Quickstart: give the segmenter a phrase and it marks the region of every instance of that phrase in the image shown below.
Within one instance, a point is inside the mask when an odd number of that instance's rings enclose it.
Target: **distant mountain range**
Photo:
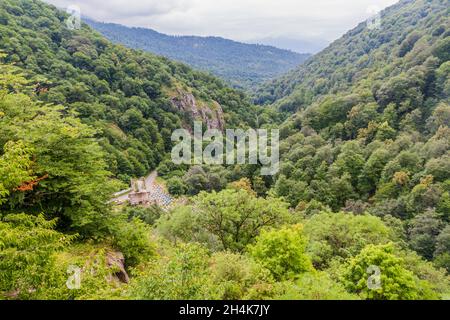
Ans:
[[[151,29],[139,28],[132,28],[117,24],[99,22],[85,18],[84,21],[113,42],[122,44],[130,48],[139,49],[167,57],[187,64],[195,68],[209,72],[226,80],[234,86],[245,89],[253,88],[262,83],[275,78],[302,64],[311,55],[297,53],[292,51],[281,49],[271,46],[255,44],[246,44],[218,37],[180,36],[172,36],[160,33]]]
[[[274,37],[266,37],[249,40],[248,43],[263,44],[276,47],[282,49],[291,50],[295,52],[306,52],[310,53],[315,54],[319,52],[328,46],[331,43],[323,39],[300,39],[280,36]]]

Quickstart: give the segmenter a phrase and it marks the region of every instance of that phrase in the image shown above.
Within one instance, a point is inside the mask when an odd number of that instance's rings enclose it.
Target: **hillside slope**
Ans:
[[[208,71],[228,81],[235,86],[248,89],[285,73],[303,63],[311,55],[295,53],[291,51],[280,49],[270,46],[241,43],[218,37],[178,36],[169,36],[150,29],[138,28],[131,28],[117,24],[97,22],[89,19],[85,19],[86,23],[101,33],[107,38],[114,42],[123,44],[131,48],[140,49],[170,58],[187,64],[201,70]]]
[[[271,82],[267,83],[258,90],[257,101],[262,104],[277,102],[277,106],[285,110],[294,111],[304,107],[323,95],[336,93],[349,92],[357,85],[371,84],[380,80],[398,75],[425,61],[430,55],[434,45],[448,36],[449,12],[448,1],[417,1],[403,0],[398,3],[382,11],[380,28],[369,29],[365,21],[310,59],[303,65],[280,78]]]
[[[84,123],[94,126],[98,131],[97,137],[107,153],[110,170],[124,181],[128,181],[131,176],[142,176],[155,167],[171,148],[171,131],[181,127],[191,127],[194,119],[202,120],[206,126],[223,129],[227,125],[244,127],[252,123],[254,109],[242,93],[231,89],[218,79],[204,73],[193,71],[188,67],[148,53],[135,51],[113,44],[83,23],[81,30],[69,30],[66,24],[67,15],[54,7],[39,1],[22,1],[6,0],[0,2],[0,50],[6,54],[5,63],[13,63],[30,73],[38,84],[36,91],[39,100],[67,106],[69,112],[75,112]]]
[[[304,67],[267,86],[265,100],[274,101],[275,106],[295,113],[282,125],[281,134],[283,140],[280,151],[282,158],[281,169],[274,188],[277,195],[285,197],[294,208],[311,213],[328,207],[335,211],[343,210],[357,213],[368,212],[381,217],[393,216],[406,221],[405,227],[415,226],[410,233],[413,248],[428,259],[433,258],[434,242],[422,243],[420,237],[432,237],[428,233],[439,233],[440,227],[448,224],[450,208],[449,196],[450,176],[450,47],[449,10],[447,1],[419,1],[402,1],[385,10],[382,16],[382,29],[370,31],[362,24],[309,61]],[[428,218],[439,230],[418,230],[420,224]]]

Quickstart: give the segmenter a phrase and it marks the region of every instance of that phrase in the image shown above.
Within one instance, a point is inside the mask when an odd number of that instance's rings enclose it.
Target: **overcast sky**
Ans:
[[[119,23],[123,25],[150,28],[163,33],[177,35],[221,36],[230,39],[246,42],[257,42],[277,45],[299,51],[317,50],[332,41],[371,16],[372,7],[382,9],[397,2],[397,0],[105,0],[48,0],[46,1],[64,9],[70,5],[77,5],[81,10],[81,14],[99,21]]]

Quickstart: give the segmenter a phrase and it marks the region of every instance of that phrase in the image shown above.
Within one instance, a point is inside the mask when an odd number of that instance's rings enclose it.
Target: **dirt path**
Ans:
[[[145,182],[146,190],[150,192],[152,189],[152,187],[154,187],[157,176],[158,175],[156,170],[152,172],[145,178]]]

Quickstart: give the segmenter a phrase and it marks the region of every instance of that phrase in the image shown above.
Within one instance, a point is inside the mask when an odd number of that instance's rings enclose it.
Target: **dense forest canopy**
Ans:
[[[402,1],[382,12],[382,28],[369,31],[362,23],[297,70],[260,89],[259,102],[266,106],[253,106],[244,93],[229,88],[221,80],[160,57],[112,44],[84,24],[82,30],[68,30],[65,24],[66,14],[37,0],[5,0],[0,3],[0,299],[399,299],[450,299],[450,240],[450,49],[449,10],[447,1]],[[274,177],[261,177],[259,165],[207,166],[176,165],[169,160],[171,130],[192,124],[193,114],[177,107],[187,95],[208,110],[221,105],[225,127],[281,128],[281,169]],[[110,202],[112,196],[129,178],[144,175],[157,167],[160,182],[177,199],[172,207],[116,205]],[[80,287],[69,287],[68,273],[78,269],[81,275]],[[367,281],[377,275],[374,288]]]
[[[191,126],[186,114],[177,109],[171,101],[182,93],[189,93],[206,106],[219,103],[223,110],[226,124],[231,127],[254,125],[254,109],[242,93],[229,88],[221,81],[204,73],[194,71],[188,67],[151,54],[127,49],[121,46],[112,44],[84,24],[81,30],[69,30],[65,22],[68,16],[64,12],[38,1],[11,1],[7,0],[0,3],[0,50],[7,54],[3,61],[25,68],[27,72],[34,76],[39,85],[36,90],[41,101],[63,105],[78,114],[78,118],[97,129],[97,135],[103,148],[107,151],[108,162],[110,170],[124,181],[128,181],[131,176],[140,176],[155,168],[164,156],[172,148],[170,138],[172,131],[186,125]]]
[[[135,49],[140,49],[182,62],[201,70],[208,71],[226,80],[235,87],[246,89],[254,89],[264,82],[280,76],[304,62],[310,55],[306,53],[302,54],[265,45],[247,44],[237,42],[218,37],[178,36],[165,35],[150,29],[138,28],[131,28],[117,24],[103,23],[89,19],[84,19],[88,24],[111,41],[122,44]]]
[[[449,211],[447,206],[449,169],[449,59],[450,43],[448,6],[445,1],[403,1],[381,13],[382,24],[379,30],[370,30],[360,25],[309,61],[306,65],[273,85],[274,96],[281,95],[275,103],[280,109],[287,108],[297,112],[282,125],[281,130],[284,141],[280,151],[283,157],[281,173],[275,186],[276,194],[286,197],[292,206],[303,205],[313,200],[336,210],[347,207],[351,210],[372,211],[376,215],[392,214],[401,218],[411,218],[428,208],[433,208],[447,220]],[[430,202],[424,199],[425,193],[434,199]],[[283,83],[289,83],[292,87],[285,87]]]

